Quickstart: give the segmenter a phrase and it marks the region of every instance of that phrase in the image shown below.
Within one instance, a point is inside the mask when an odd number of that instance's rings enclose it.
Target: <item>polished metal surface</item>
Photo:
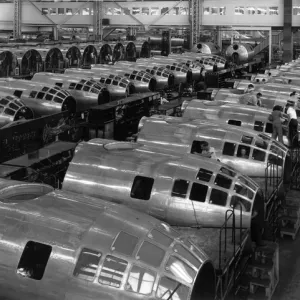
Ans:
[[[207,54],[213,54],[218,55],[221,53],[220,46],[219,48],[216,44],[209,42],[200,42],[195,45],[194,46],[191,50],[191,52]]]
[[[107,65],[95,64],[97,65],[92,65],[92,70],[98,70],[101,72],[105,72],[109,71],[109,72],[117,74],[123,77],[126,77],[134,86],[137,93],[141,92],[145,92],[154,91],[156,87],[156,80],[151,73],[149,73],[145,71],[132,68],[125,68],[125,66],[124,65],[120,66],[116,65]]]
[[[159,90],[164,88],[168,86],[173,86],[174,84],[174,74],[168,69],[164,67],[159,67],[154,65],[150,65],[146,63],[141,63],[121,61],[115,64],[116,66],[129,68],[146,71],[148,73],[152,75],[156,80],[156,89]]]
[[[0,128],[5,126],[9,126],[13,125],[17,121],[22,121],[26,120],[31,119],[34,117],[33,111],[23,103],[22,102],[18,97],[10,95],[9,93],[4,92],[0,91]]]
[[[217,120],[231,117],[223,111],[214,111],[209,109],[198,119],[179,118],[159,116],[156,117],[144,118],[143,123],[139,132],[137,141],[142,144],[154,148],[161,148],[168,149],[171,153],[192,154],[197,144],[206,141],[215,149],[217,159],[244,174],[248,176],[265,178],[265,169],[266,169],[268,162],[272,162],[279,155],[281,159],[278,159],[278,172],[281,174],[287,155],[289,159],[289,152],[287,148],[265,135],[251,129],[229,125]],[[232,107],[232,114],[241,115],[242,111]],[[246,156],[241,156],[242,149],[246,149]],[[199,156],[199,152],[194,152],[195,157]],[[227,148],[230,147],[230,152]],[[244,119],[246,120],[246,113]]]
[[[202,249],[198,248],[187,238],[182,236],[167,224],[144,214],[117,204],[65,191],[55,191],[47,185],[13,181],[0,179],[0,208],[2,216],[0,223],[1,240],[0,245],[0,298],[7,300],[20,300],[20,294],[23,300],[74,300],[78,299],[100,300],[165,299],[166,294],[180,300],[196,300],[204,296],[208,300],[215,300],[215,271],[211,261]]]
[[[89,109],[90,107],[109,102],[110,100],[110,95],[105,85],[90,79],[84,76],[76,75],[69,76],[64,74],[56,74],[50,73],[41,72],[34,74],[32,80],[38,82],[44,83],[53,86],[59,86],[63,89],[69,92],[76,101],[76,107],[77,111],[81,111]]]
[[[231,59],[234,62],[238,64],[246,63],[247,62],[252,60],[254,56],[254,53],[253,46],[248,44],[231,44],[226,50],[225,55],[227,59]]]
[[[269,136],[272,134],[272,124],[267,120],[272,110],[265,108],[239,104],[239,98],[231,98],[233,102],[225,101],[208,101],[192,100],[187,104],[183,114],[183,118],[185,121],[198,119],[203,120],[215,120],[223,123],[241,126],[244,130],[249,129],[257,131]],[[288,121],[287,115],[284,115],[285,121],[283,124],[283,138],[285,145],[289,144],[287,136],[288,129],[287,125]],[[238,101],[233,103],[234,100]]]
[[[237,207],[236,214],[239,215],[240,210],[236,205],[240,199],[244,206],[242,222],[244,227],[250,227],[251,215],[254,204],[260,206],[259,212],[263,214],[263,201],[260,188],[253,180],[226,165],[215,160],[189,154],[183,155],[176,152],[172,153],[163,147],[148,147],[138,143],[119,142],[100,139],[94,139],[87,142],[82,142],[77,146],[75,155],[70,164],[63,183],[63,189],[86,195],[97,197],[122,204],[147,213],[172,225],[179,226],[197,226],[220,227],[224,224],[226,211],[233,207]],[[177,135],[187,142],[189,130],[178,130]],[[187,147],[176,142],[175,137],[173,143],[180,147]],[[224,179],[227,184],[222,184]]]
[[[75,75],[76,76],[80,75],[89,78],[96,80],[98,82],[105,84],[111,96],[111,100],[115,100],[121,98],[126,97],[130,94],[133,94],[135,91],[135,87],[126,77],[122,77],[114,73],[108,72],[110,71],[104,72],[100,72],[100,70],[86,69],[74,68],[70,68],[65,70],[64,74],[71,76]]]
[[[151,66],[163,67],[171,71],[174,75],[174,83],[177,85],[181,83],[185,83],[189,81],[190,80],[192,75],[190,69],[189,71],[187,67],[180,66],[180,67],[173,66],[169,61],[161,60],[154,60],[150,58],[146,58],[148,59],[137,59],[136,63]]]
[[[4,92],[8,94],[18,96],[26,106],[30,108],[34,113],[35,117],[39,116],[55,114],[56,113],[67,110],[74,112],[76,111],[76,102],[70,93],[58,87],[53,86],[46,84],[29,80],[21,80],[9,78],[0,78],[0,91]]]

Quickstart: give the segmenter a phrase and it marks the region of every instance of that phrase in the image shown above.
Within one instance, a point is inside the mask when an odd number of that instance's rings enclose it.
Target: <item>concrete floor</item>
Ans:
[[[290,236],[286,236],[279,240],[279,266],[279,275],[280,277],[278,285],[273,295],[272,300],[300,300],[300,234],[299,231],[294,242]]]

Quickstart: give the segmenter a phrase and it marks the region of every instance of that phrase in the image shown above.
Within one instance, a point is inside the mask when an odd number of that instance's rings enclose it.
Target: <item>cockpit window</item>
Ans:
[[[222,154],[224,155],[233,156],[235,152],[236,144],[227,142],[225,142],[224,145]]]
[[[264,122],[260,121],[255,121],[254,126],[254,130],[256,131],[263,132],[264,126]]]
[[[37,94],[37,99],[43,99],[43,98],[45,94],[46,93],[40,92]]]
[[[34,98],[36,97],[37,93],[36,91],[32,91],[29,96],[29,97]],[[0,103],[5,105],[6,104],[9,102],[6,100],[4,99],[2,99],[1,98]],[[3,103],[3,101],[1,100],[3,100],[7,101],[8,102],[7,103]]]
[[[122,88],[126,88],[126,84],[122,83],[124,82],[119,82],[119,86],[124,87]]]
[[[165,267],[166,271],[170,273],[177,278],[179,278],[191,284],[196,276],[196,271],[193,270],[193,269],[180,259],[174,256],[170,256],[170,257]]]
[[[5,105],[6,105],[10,102],[6,99],[2,98],[0,101],[0,104]],[[37,92],[31,92],[30,97],[34,98],[34,96],[35,96]],[[33,97],[32,95],[33,93]]]
[[[239,211],[241,208],[243,212],[250,212],[251,210],[251,202],[246,200],[246,199],[236,196],[232,196],[230,206],[235,209]]]
[[[243,135],[241,139],[241,142],[247,144],[251,144],[253,140],[253,137],[249,136]]]
[[[77,90],[81,90],[83,86],[82,84],[76,84],[75,89]]]
[[[114,80],[113,79],[113,83],[112,81],[113,85],[117,86],[118,85],[118,81]]]
[[[46,92],[50,89],[47,87],[43,87],[42,90],[42,92]]]
[[[19,108],[17,105],[11,102],[9,105],[9,107],[15,110],[18,110]]]
[[[213,172],[202,168],[200,168],[199,172],[197,174],[196,179],[199,180],[207,182],[209,182],[213,174]]]
[[[56,94],[57,91],[55,89],[51,89],[50,88],[49,93],[53,95]],[[70,85],[71,87],[71,84]]]
[[[59,103],[63,103],[63,100],[60,98],[56,96],[53,98],[53,100],[54,102]]]
[[[160,280],[157,290],[156,295],[158,299],[180,300],[186,300],[188,299],[189,291],[188,287],[170,278],[166,277],[162,277]]]
[[[152,178],[140,176],[136,176],[133,183],[130,196],[132,197],[130,198],[135,198],[143,200],[149,200],[151,195],[152,187],[153,187],[154,179]]]
[[[80,254],[76,265],[73,274],[74,277],[77,277],[81,279],[89,281],[93,281],[95,277],[98,267],[102,253],[87,248],[83,248]]]
[[[209,203],[221,206],[226,206],[227,200],[227,193],[218,189],[214,189],[214,187],[211,192],[210,199]]]
[[[262,140],[256,140],[255,142],[255,146],[263,149],[267,149],[268,145],[268,143]]]
[[[256,190],[256,187],[248,180],[244,177],[240,176],[238,179],[240,182],[244,184],[250,188],[254,190]]]
[[[110,79],[106,79],[105,82],[107,84],[111,84],[112,80]]]
[[[88,92],[90,89],[90,87],[86,85],[84,85],[82,90]]]
[[[98,282],[104,285],[108,285],[116,288],[120,288],[128,263],[127,261],[111,255],[107,255],[103,264],[98,280]]]
[[[227,168],[223,167],[221,167],[220,172],[225,174],[231,177],[235,177],[236,175],[237,174],[233,171]]]
[[[187,260],[194,266],[197,268],[199,268],[201,264],[199,260],[192,254],[180,244],[176,243],[173,248],[175,253],[177,253]]]
[[[130,75],[129,79],[134,80],[135,80],[136,75],[135,77],[135,75]]]
[[[115,251],[116,251],[125,255],[132,256],[134,250],[138,242],[138,238],[125,232],[121,231],[118,236],[114,242],[112,246],[112,250]]]
[[[269,154],[268,158],[268,162],[274,164],[274,165],[283,166],[283,161],[282,157],[274,155],[275,154]]]
[[[163,246],[169,247],[173,241],[173,239],[166,235],[155,229],[153,229],[148,235],[149,238],[152,239],[160,244],[165,245]]]
[[[215,177],[215,181],[214,183],[219,186],[227,189],[230,189],[232,182],[232,180],[228,178],[227,177],[220,174],[217,174],[216,179]]]
[[[145,295],[150,295],[152,292],[153,287],[156,276],[156,273],[152,271],[133,265],[129,273],[128,279],[125,287],[127,291],[133,292]]]
[[[14,116],[15,112],[15,111],[9,108],[6,108],[4,111],[5,114],[9,115]]]
[[[237,182],[234,187],[234,191],[238,194],[244,196],[245,196],[250,199],[253,199],[254,195],[254,193],[249,189],[245,186]]]
[[[247,159],[249,158],[250,150],[251,148],[249,146],[239,145],[237,153],[237,157],[244,158],[242,159]]]
[[[141,261],[151,266],[156,268],[160,266],[165,255],[165,251],[159,247],[147,241],[144,241],[142,245],[137,254],[137,258]]]
[[[201,184],[197,183],[193,183],[191,190],[189,199],[193,201],[201,202],[205,202],[208,189],[208,186]]]
[[[176,179],[174,183],[173,188],[171,194],[172,197],[176,197],[185,198],[186,196],[189,184],[189,181],[180,179]]]
[[[226,122],[230,125],[239,126],[241,126],[241,124],[242,122],[238,120],[228,120],[228,122]]]
[[[52,101],[53,97],[54,96],[50,94],[46,94],[45,100]]]
[[[254,160],[261,161],[265,161],[265,159],[266,153],[263,151],[256,149],[254,149],[253,152],[252,157]]]

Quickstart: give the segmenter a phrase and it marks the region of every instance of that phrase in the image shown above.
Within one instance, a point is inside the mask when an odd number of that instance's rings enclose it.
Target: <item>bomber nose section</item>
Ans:
[[[155,78],[151,78],[149,84],[149,90],[151,91],[155,91],[157,83],[156,79]]]
[[[22,107],[22,108],[18,110],[15,116],[14,121],[16,121],[24,119],[33,119],[34,115],[32,110],[28,107]]]

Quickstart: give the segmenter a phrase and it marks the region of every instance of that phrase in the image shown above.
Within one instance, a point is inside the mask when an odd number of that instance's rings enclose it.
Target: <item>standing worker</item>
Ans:
[[[287,112],[289,119],[289,134],[290,146],[293,147],[297,147],[298,145],[298,126],[297,115],[295,109],[295,102],[288,102],[287,104],[288,110],[287,108]]]
[[[277,140],[283,144],[283,136],[282,121],[283,115],[281,106],[277,105],[273,108],[273,110],[270,116],[269,117],[269,121],[271,121],[273,126],[272,138],[275,139],[279,138]]]

